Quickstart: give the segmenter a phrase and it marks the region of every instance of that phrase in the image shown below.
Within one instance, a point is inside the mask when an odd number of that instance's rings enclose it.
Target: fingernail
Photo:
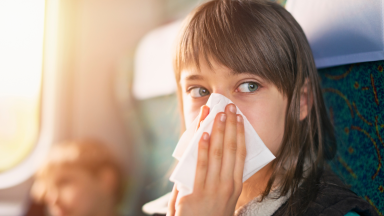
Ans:
[[[204,133],[203,138],[204,140],[208,140],[209,138],[209,137],[208,133]]]
[[[230,105],[229,109],[232,113],[236,113],[236,109],[235,105],[231,104]]]
[[[243,119],[242,118],[239,114],[237,117],[237,121],[240,123],[241,123]]]
[[[226,114],[223,113],[220,118],[221,121],[224,122],[225,122],[226,118]]]

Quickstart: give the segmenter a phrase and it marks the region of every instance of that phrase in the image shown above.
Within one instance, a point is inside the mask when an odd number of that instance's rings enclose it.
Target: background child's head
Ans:
[[[96,215],[96,213],[110,214],[116,210],[117,204],[121,201],[123,189],[122,173],[118,163],[105,145],[94,141],[77,141],[73,142],[66,142],[54,145],[51,150],[47,159],[43,165],[38,171],[35,176],[35,181],[32,188],[31,194],[36,201],[45,203],[52,215],[77,215],[81,216],[90,215]]]
[[[278,157],[270,166],[273,174],[264,194],[268,193],[277,176],[283,195],[289,191],[294,192],[304,176],[304,160],[313,172],[307,176],[315,176],[317,169],[322,167],[324,159],[332,158],[335,150],[334,142],[324,142],[333,137],[331,124],[327,117],[319,83],[319,79],[310,48],[302,29],[288,11],[276,4],[268,1],[258,0],[218,0],[208,2],[195,9],[186,20],[177,44],[174,66],[181,108],[187,126],[197,116],[200,107],[206,103],[210,93],[220,93],[232,100],[243,112],[269,149]]]

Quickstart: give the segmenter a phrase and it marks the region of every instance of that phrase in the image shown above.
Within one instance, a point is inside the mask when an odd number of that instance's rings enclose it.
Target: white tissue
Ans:
[[[172,174],[170,178],[171,181],[177,184],[177,188],[179,192],[178,199],[193,192],[194,183],[197,163],[198,147],[198,143],[204,131],[211,135],[211,133],[215,117],[220,112],[224,112],[226,105],[232,103],[228,98],[220,94],[212,93],[206,105],[210,108],[210,113],[201,124],[199,129],[196,131],[198,120],[198,116],[187,129],[181,137],[174,151],[173,155],[179,162]],[[241,114],[244,120],[245,134],[245,142],[247,153],[243,174],[243,182],[245,181],[254,174],[274,159],[276,158],[265,145],[247,119],[237,107],[237,114]]]

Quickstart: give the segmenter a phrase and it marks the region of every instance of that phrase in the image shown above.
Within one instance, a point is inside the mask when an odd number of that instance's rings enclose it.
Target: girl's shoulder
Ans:
[[[333,172],[329,170],[325,170],[319,180],[317,190],[317,194],[313,200],[309,204],[307,209],[303,215],[318,215],[341,216],[352,216],[357,213],[357,215],[377,216],[377,213],[371,205],[366,201],[357,195],[346,186]],[[289,200],[280,209],[275,212],[274,216],[286,215],[288,206]],[[299,196],[293,196],[296,197],[300,197],[300,199],[305,199],[307,193],[312,193],[309,191],[298,190]]]

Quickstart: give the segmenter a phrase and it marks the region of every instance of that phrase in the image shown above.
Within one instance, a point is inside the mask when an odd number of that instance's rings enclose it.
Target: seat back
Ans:
[[[334,125],[338,151],[335,157],[329,164],[335,173],[339,175],[352,190],[371,204],[375,208],[379,215],[384,215],[384,171],[382,166],[384,153],[384,75],[383,71],[384,63],[384,21],[383,17],[384,11],[384,0],[373,0],[369,2],[362,0],[340,1],[324,0],[318,1],[296,0],[287,0],[286,9],[294,16],[305,32],[313,53],[316,65],[319,69],[324,98],[331,121]]]
[[[384,169],[383,165],[384,147],[384,60],[383,61],[370,62],[353,64],[327,68],[319,70],[325,103],[328,109],[330,118],[335,128],[338,150],[334,160],[329,163],[334,172],[339,175],[352,190],[371,204],[381,216],[384,214]]]
[[[180,133],[180,124],[176,94],[172,94],[168,95],[162,96],[137,101],[137,107],[139,118],[143,127],[143,131],[145,138],[145,142],[143,142],[145,149],[144,156],[146,160],[145,181],[145,186],[144,191],[147,201],[155,199],[171,191],[173,184],[168,180],[170,176],[169,172],[176,160],[172,156],[173,151],[178,141]]]

